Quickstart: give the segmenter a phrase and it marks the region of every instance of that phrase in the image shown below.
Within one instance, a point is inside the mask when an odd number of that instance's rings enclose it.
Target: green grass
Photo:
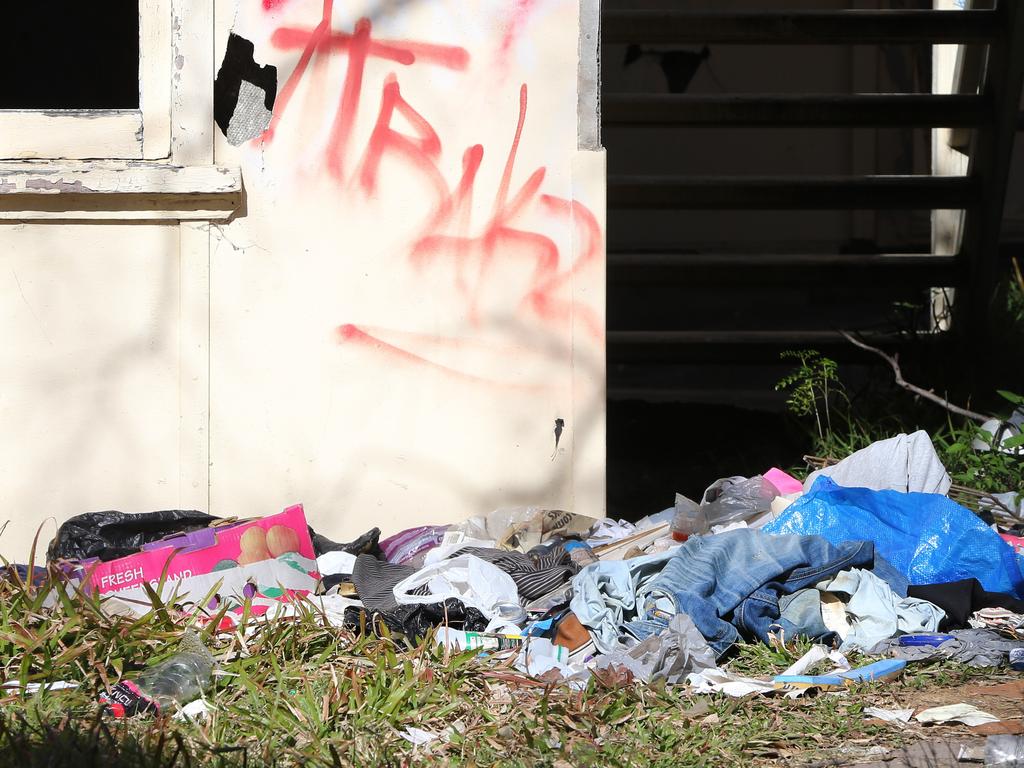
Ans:
[[[0,662],[4,679],[26,681],[71,680],[81,688],[22,697],[13,692],[0,701],[0,766],[78,766],[170,768],[177,766],[407,765],[435,761],[467,766],[601,765],[646,766],[754,765],[832,755],[837,745],[899,743],[905,736],[895,728],[864,725],[864,696],[809,695],[801,699],[695,697],[683,689],[592,683],[584,693],[531,680],[502,663],[468,654],[447,655],[430,641],[410,644],[395,636],[362,636],[327,626],[312,609],[294,619],[253,625],[252,631],[219,636],[203,630],[203,640],[220,661],[220,672],[207,696],[214,712],[202,723],[143,718],[121,722],[101,715],[96,697],[107,686],[172,653],[189,624],[160,609],[138,619],[106,616],[95,600],[63,597],[51,609],[43,606],[46,590],[32,591],[9,581],[0,584]],[[729,666],[734,672],[762,676],[778,673],[811,646],[801,640],[789,648],[743,645]],[[956,668],[928,667],[895,686],[905,693],[974,677]],[[448,736],[428,747],[415,748],[400,735],[409,726]]]

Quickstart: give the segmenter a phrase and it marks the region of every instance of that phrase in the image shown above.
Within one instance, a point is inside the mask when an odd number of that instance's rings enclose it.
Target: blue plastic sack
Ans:
[[[873,540],[877,552],[908,578],[911,585],[944,583],[974,577],[989,591],[1011,594],[1024,600],[1024,577],[1020,560],[1009,545],[972,512],[941,495],[841,487],[827,477],[820,477],[808,493],[792,504],[775,520],[764,527],[765,532],[776,534],[819,535],[835,545],[852,540]]]

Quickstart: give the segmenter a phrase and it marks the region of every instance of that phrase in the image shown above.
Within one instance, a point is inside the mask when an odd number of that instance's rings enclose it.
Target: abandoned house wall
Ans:
[[[242,0],[236,4],[174,0],[174,102],[171,107],[171,156],[153,161],[242,172],[233,216],[186,214],[117,214],[36,215],[0,224],[4,329],[0,490],[11,524],[0,539],[0,554],[23,561],[39,524],[45,544],[56,520],[96,509],[202,508],[219,515],[260,516],[301,501],[316,529],[335,538],[481,514],[502,505],[543,504],[600,516],[604,507],[604,157],[597,138],[596,93],[580,94],[578,81],[596,88],[597,1],[580,6],[577,0],[431,1]]]

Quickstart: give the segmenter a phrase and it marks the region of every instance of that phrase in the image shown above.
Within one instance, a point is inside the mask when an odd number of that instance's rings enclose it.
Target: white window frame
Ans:
[[[123,110],[0,110],[0,159],[11,160],[36,159],[63,159],[74,160],[97,159],[154,160],[169,158],[171,150],[172,54],[172,0],[139,0],[139,108]]]
[[[85,220],[202,222],[226,221],[243,208],[244,192],[239,168],[214,165],[213,99],[215,32],[212,0],[140,0],[140,110],[109,111],[0,111],[0,221]],[[17,142],[17,152],[6,151]]]

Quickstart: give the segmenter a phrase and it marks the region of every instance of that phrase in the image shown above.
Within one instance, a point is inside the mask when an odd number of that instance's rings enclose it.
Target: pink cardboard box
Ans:
[[[279,514],[216,531],[215,544],[200,549],[168,547],[139,553],[109,562],[86,566],[85,589],[103,594],[139,587],[145,582],[157,585],[165,572],[168,582],[217,572],[274,559],[293,559],[297,556],[313,562],[316,558],[301,505],[295,505]]]

